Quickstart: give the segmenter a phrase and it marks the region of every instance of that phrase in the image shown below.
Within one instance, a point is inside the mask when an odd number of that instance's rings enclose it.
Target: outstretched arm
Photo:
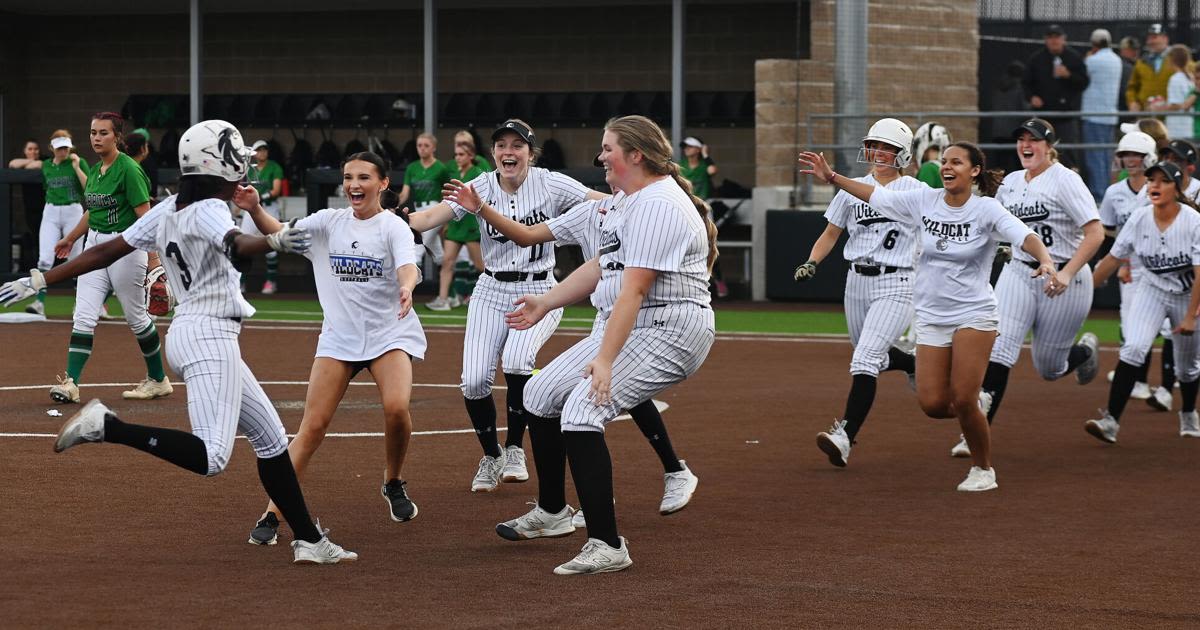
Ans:
[[[829,166],[822,154],[806,151],[800,153],[799,162],[803,167],[798,171],[802,174],[807,174],[815,176],[820,180],[840,189],[865,202],[870,202],[871,196],[875,190],[875,186],[848,178],[838,174]]]
[[[521,247],[526,247],[555,240],[553,233],[545,223],[539,223],[531,226],[527,226],[501,214],[482,200],[472,185],[457,179],[453,179],[443,186],[443,199],[459,204],[469,211],[478,210],[473,213],[494,227],[502,234]]]
[[[548,312],[580,301],[591,294],[595,289],[599,281],[601,274],[598,257],[587,261],[549,291],[542,295],[526,295],[519,298],[513,303],[519,308],[506,315],[507,324],[513,329],[522,330],[530,328],[542,319]]]

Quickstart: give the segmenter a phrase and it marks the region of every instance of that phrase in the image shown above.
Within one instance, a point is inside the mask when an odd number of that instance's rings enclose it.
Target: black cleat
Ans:
[[[251,532],[247,543],[258,545],[275,545],[277,542],[277,533],[279,526],[279,521],[274,513],[268,511],[263,518],[259,520]]]
[[[388,481],[382,486],[381,493],[388,505],[391,518],[397,522],[404,522],[414,519],[418,514],[418,509],[415,503],[406,494],[406,482],[398,479],[393,479]]]

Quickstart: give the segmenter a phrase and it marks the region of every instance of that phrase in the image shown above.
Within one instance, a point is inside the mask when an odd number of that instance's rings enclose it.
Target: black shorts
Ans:
[[[343,361],[350,367],[352,371],[349,379],[353,380],[361,371],[365,370],[370,371],[370,365],[380,357],[373,358],[375,359],[356,361]],[[411,355],[401,349],[396,349],[402,352],[411,359]]]

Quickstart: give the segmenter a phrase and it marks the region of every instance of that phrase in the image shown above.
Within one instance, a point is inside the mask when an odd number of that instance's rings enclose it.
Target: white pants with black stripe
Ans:
[[[888,352],[892,346],[908,327],[914,317],[913,296],[913,271],[909,269],[873,276],[866,276],[854,271],[853,265],[847,276],[844,304],[850,338],[854,351],[850,365],[850,373],[876,376],[889,365]]]
[[[78,203],[63,205],[44,204],[43,214],[39,228],[39,255],[36,267],[43,272],[53,267],[56,258],[54,251],[56,243],[63,238],[78,224],[83,213],[83,207]],[[74,258],[82,251],[83,241],[77,240],[72,247],[69,258]]]
[[[146,310],[146,294],[144,286],[147,270],[148,253],[140,250],[135,250],[106,267],[83,274],[77,279],[76,300],[73,316],[73,330],[86,333],[94,332],[101,310],[110,291],[115,294],[121,304],[127,324],[135,334],[143,331],[152,321]],[[84,250],[91,248],[119,237],[119,233],[104,234],[89,230]]]
[[[605,330],[604,322],[598,321],[590,335],[552,361],[527,383],[524,392],[526,410],[541,417],[559,417],[564,431],[603,431],[606,424],[625,410],[644,402],[672,385],[682,381],[697,371],[707,356],[715,338],[713,310],[693,304],[675,304],[668,306],[641,309],[634,327],[612,366],[610,403],[598,407],[590,397],[591,379],[583,377],[583,370],[598,354]]]
[[[233,448],[235,435],[240,432],[246,436],[259,458],[271,458],[287,450],[288,443],[286,433],[277,412],[250,370],[242,360],[238,340],[241,324],[226,318],[194,315],[178,317],[173,320],[166,335],[166,354],[170,367],[183,378],[187,388],[188,413],[193,433],[205,443],[209,460],[208,475],[216,475],[227,467]]]
[[[1122,329],[1125,337],[1120,350],[1120,361],[1136,366],[1143,364],[1165,318],[1172,328],[1177,327],[1187,314],[1191,294],[1170,294],[1143,281],[1135,289],[1130,309],[1131,317],[1122,319]],[[1178,335],[1173,336],[1174,346],[1175,370],[1180,382],[1192,382],[1200,378],[1200,334]]]
[[[1006,264],[995,287],[999,317],[999,334],[992,351],[990,360],[1010,368],[1015,365],[1027,333],[1032,330],[1032,355],[1035,369],[1045,380],[1055,380],[1067,373],[1069,352],[1083,323],[1090,311],[1093,297],[1092,273],[1089,264],[1082,267],[1062,294],[1050,299],[1044,292],[1046,281],[1044,277],[1030,277],[1034,270],[1015,260]]]
[[[524,295],[541,295],[550,290],[556,282],[549,278],[540,281],[502,282],[481,274],[469,302],[464,345],[461,389],[465,398],[476,400],[490,395],[495,379],[497,360],[501,362],[505,373],[521,375],[532,374],[538,352],[557,328],[563,315],[563,309],[552,310],[536,325],[526,330],[510,330],[504,316],[515,309],[515,300]]]

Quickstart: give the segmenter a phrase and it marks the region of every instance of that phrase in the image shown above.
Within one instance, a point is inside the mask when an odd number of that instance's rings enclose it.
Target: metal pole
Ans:
[[[673,0],[672,13],[672,63],[671,98],[671,133],[673,146],[677,147],[683,141],[685,121],[684,48],[684,27],[685,11],[684,0]]]
[[[424,118],[425,130],[433,134],[437,126],[437,101],[436,52],[437,48],[436,35],[436,12],[434,0],[424,0],[424,49],[423,53],[424,71],[423,87],[424,91]]]
[[[834,107],[837,112],[861,116],[867,112],[868,23],[867,0],[843,0],[836,3],[835,16],[836,37],[835,44]],[[862,136],[866,121],[861,117],[839,118],[835,128],[835,143],[849,145]],[[839,153],[838,167],[845,169],[855,161],[856,153],[848,150]]]
[[[200,0],[190,0],[190,61],[189,65],[190,115],[190,124],[194,125],[201,121],[202,116],[201,67],[202,27],[202,16],[200,10]]]

